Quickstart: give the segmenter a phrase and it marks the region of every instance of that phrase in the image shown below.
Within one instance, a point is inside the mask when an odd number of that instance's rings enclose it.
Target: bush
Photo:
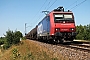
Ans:
[[[15,59],[20,57],[20,53],[19,53],[18,49],[14,48],[12,51],[12,55],[14,60],[15,60]]]
[[[4,44],[4,41],[2,40],[0,40],[0,45]]]
[[[22,33],[20,31],[16,31],[14,32],[10,30],[9,29],[6,33],[5,38],[6,38],[5,49],[10,47],[12,44],[16,44],[20,42],[20,38],[22,37]]]
[[[6,37],[5,35],[7,44],[10,44],[11,45],[13,41],[14,36],[14,32],[9,30],[6,32]]]
[[[6,39],[4,38],[6,37],[1,37],[0,40],[0,45],[4,44]]]
[[[5,50],[9,48],[11,45],[7,43],[5,45],[4,43],[3,49],[5,49]]]
[[[14,33],[13,44],[16,44],[20,42],[20,38],[23,37],[21,32],[19,31],[15,31]]]
[[[77,24],[76,29],[77,34],[76,39],[85,40],[90,40],[90,24],[86,25],[83,26],[81,25],[78,26]]]
[[[22,37],[22,40],[26,40],[26,37]]]

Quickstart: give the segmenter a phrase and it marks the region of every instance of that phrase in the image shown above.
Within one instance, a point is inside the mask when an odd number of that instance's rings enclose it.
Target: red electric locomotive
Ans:
[[[75,39],[76,34],[76,30],[74,18],[73,12],[72,12],[68,10],[69,11],[64,11],[64,8],[62,7],[57,7],[59,8],[55,9],[44,17],[42,20],[42,22],[41,20],[37,26],[37,38],[40,39],[47,40],[51,40],[59,42],[61,41],[61,42],[65,40],[73,41],[74,37]]]

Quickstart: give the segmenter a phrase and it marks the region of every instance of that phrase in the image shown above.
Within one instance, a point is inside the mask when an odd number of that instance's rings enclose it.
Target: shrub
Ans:
[[[19,31],[15,31],[14,33],[13,44],[16,44],[20,42],[20,38],[23,37],[21,32]]]
[[[7,43],[5,45],[4,43],[3,49],[8,49],[11,45]]]
[[[5,40],[5,37],[1,37],[0,40],[0,45],[4,44]]]
[[[13,60],[14,59],[15,59],[19,57],[20,57],[20,53],[19,53],[18,49],[14,48],[12,51]]]
[[[9,48],[12,44],[16,44],[20,42],[20,38],[22,37],[22,33],[20,31],[16,31],[14,32],[10,30],[9,29],[6,33],[5,38],[6,38],[6,42],[4,47],[5,49]]]

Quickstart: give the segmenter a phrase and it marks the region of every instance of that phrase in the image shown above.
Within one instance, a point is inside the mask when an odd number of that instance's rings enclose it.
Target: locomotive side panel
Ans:
[[[49,16],[47,16],[38,24],[37,31],[37,37],[44,37],[49,35],[50,29],[50,20]]]

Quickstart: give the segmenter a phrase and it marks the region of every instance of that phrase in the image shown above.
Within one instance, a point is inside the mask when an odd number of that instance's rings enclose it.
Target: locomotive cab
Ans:
[[[50,35],[54,36],[55,40],[59,39],[58,40],[64,39],[65,40],[70,40],[71,41],[75,38],[76,34],[76,29],[75,25],[74,16],[72,12],[68,10],[69,11],[64,11],[64,8],[60,7],[59,8],[54,10],[54,11],[50,13],[50,18],[51,22],[50,20],[51,24]]]

